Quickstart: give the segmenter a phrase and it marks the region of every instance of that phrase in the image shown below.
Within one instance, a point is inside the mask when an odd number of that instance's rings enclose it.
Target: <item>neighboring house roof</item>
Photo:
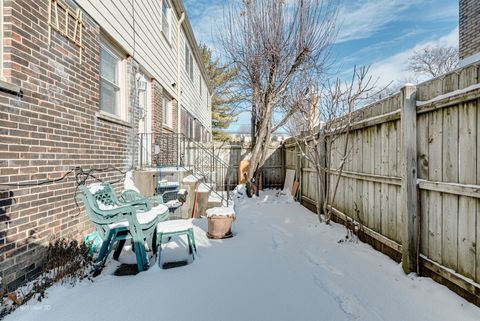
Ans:
[[[200,54],[198,46],[192,27],[188,18],[188,15],[182,0],[171,0],[173,6],[179,17],[185,12],[185,19],[182,25],[184,30],[193,52],[195,58],[203,77],[207,84],[208,89],[210,94],[212,93],[212,87],[210,79],[207,72]]]

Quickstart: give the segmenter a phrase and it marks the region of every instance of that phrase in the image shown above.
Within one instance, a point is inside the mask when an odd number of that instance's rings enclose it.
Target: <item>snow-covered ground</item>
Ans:
[[[312,320],[374,320],[403,321],[480,320],[480,310],[430,279],[404,275],[399,265],[367,245],[360,243],[337,243],[346,236],[344,227],[337,225],[327,226],[319,223],[313,214],[298,204],[282,197],[278,198],[274,191],[266,191],[258,198],[237,201],[237,219],[234,224],[234,238],[224,240],[210,240],[205,237],[206,220],[194,220],[198,252],[198,258],[188,266],[163,270],[156,265],[146,272],[133,276],[118,277],[111,274],[116,262],[110,261],[108,267],[93,283],[85,282],[74,287],[56,286],[48,291],[48,298],[41,303],[32,302],[6,318],[10,321],[35,320],[63,321],[74,320],[155,320],[238,321],[269,320],[307,321]],[[181,239],[164,249],[161,259],[167,261],[189,256]]]

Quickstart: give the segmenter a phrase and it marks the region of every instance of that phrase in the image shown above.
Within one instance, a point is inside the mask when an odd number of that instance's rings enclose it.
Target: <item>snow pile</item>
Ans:
[[[171,200],[165,203],[165,205],[169,208],[177,208],[181,206],[183,204],[180,201],[176,200]]]
[[[221,216],[228,217],[236,217],[234,208],[232,207],[217,207],[213,208],[207,209],[206,213],[207,217]]]
[[[168,212],[168,207],[162,204],[152,207],[149,211],[145,212],[138,212],[136,213],[137,219],[140,224],[146,224],[154,220],[159,215],[164,214],[167,210]],[[120,222],[114,223],[109,225],[110,228],[127,227],[129,226],[128,218],[126,217],[125,216],[125,220]]]
[[[211,191],[212,189],[212,188],[209,184],[203,183],[198,186],[198,192],[201,193],[206,193]]]
[[[220,195],[219,195],[215,193],[212,193],[209,195],[208,202],[220,202],[222,200]]]
[[[240,184],[235,187],[236,188],[232,191],[233,197],[234,199],[241,200],[245,198],[246,194],[246,187],[244,184]]]
[[[104,189],[104,185],[102,183],[98,182],[97,183],[93,183],[89,185],[87,187],[89,191],[92,195],[98,192],[103,190]]]
[[[163,172],[183,172],[187,171],[186,169],[182,167],[168,166],[166,167],[162,167],[158,169],[158,171]]]
[[[194,183],[199,181],[200,179],[197,177],[193,175],[189,175],[183,178],[183,183]]]
[[[182,236],[173,238],[162,247],[162,263],[189,259],[191,263],[182,267],[164,270],[155,263],[148,271],[132,276],[117,277],[112,275],[117,263],[111,259],[103,273],[92,282],[83,282],[74,288],[59,285],[49,290],[46,298],[40,302],[33,301],[5,318],[9,321],[32,321],[39,320],[60,321],[83,320],[137,320],[148,321],[171,320],[222,321],[268,320],[285,321],[352,320],[375,321],[385,320],[394,321],[480,321],[480,309],[430,279],[404,274],[400,265],[363,243],[337,242],[345,237],[345,227],[335,224],[327,225],[319,223],[316,215],[294,202],[283,202],[277,191],[262,191],[259,198],[244,200],[234,208],[238,215],[233,239],[209,240],[206,236],[207,220],[196,219],[192,221],[198,252],[196,259],[192,263],[186,238]],[[122,263],[135,263],[135,255],[128,247],[120,257]]]
[[[183,231],[193,228],[192,220],[190,219],[180,219],[178,220],[173,220],[165,221],[158,223],[157,227],[157,231],[160,232],[165,233],[169,233]]]
[[[133,173],[132,171],[128,171],[125,176],[124,185],[124,190],[133,190],[139,193],[141,193],[140,192],[136,186],[133,179]]]
[[[291,194],[290,190],[287,188],[286,190],[276,191],[269,191],[269,193],[261,193],[260,198],[259,196],[256,200],[257,204],[290,204],[295,203],[295,201]]]
[[[118,208],[118,206],[116,205],[108,205],[98,200],[97,199],[97,204],[100,210],[112,210]]]

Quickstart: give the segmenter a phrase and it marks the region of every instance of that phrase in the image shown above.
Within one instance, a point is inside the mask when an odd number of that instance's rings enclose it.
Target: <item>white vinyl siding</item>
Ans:
[[[169,98],[178,100],[177,86],[172,86],[175,82],[182,90],[181,104],[210,131],[211,127],[211,110],[208,101],[209,93],[206,85],[207,80],[203,78],[202,90],[203,94],[200,98],[197,80],[200,74],[199,63],[192,51],[195,45],[194,41],[187,41],[185,30],[186,20],[183,24],[183,28],[179,30],[178,26],[180,15],[174,8],[174,3],[170,0],[166,0],[169,7],[169,25],[170,41],[163,35],[162,26],[162,0],[137,1],[125,0],[76,0],[83,10],[95,20],[103,31],[111,37],[123,49],[125,54],[136,58],[134,58],[150,77],[158,81]],[[177,38],[180,43],[180,82],[177,81]],[[189,57],[187,61],[184,57],[186,44],[189,49]]]
[[[176,51],[175,44],[178,36],[177,17],[170,6],[169,42],[162,34],[162,1],[158,0],[152,1],[106,0],[99,1],[95,0],[75,0],[98,24],[111,37],[131,56],[135,55],[135,59],[152,77],[158,81],[171,97],[176,98],[177,93],[176,88],[171,85],[176,78]]]
[[[104,40],[100,47],[100,110],[103,112],[114,115],[125,120],[124,104],[123,97],[125,93],[125,89],[123,85],[124,72],[123,63],[124,63],[123,58],[115,49]]]
[[[201,74],[199,66],[197,63],[196,59],[193,59],[192,70],[192,74],[194,81],[190,78],[190,59],[185,59],[185,44],[188,43],[183,30],[181,34],[183,44],[182,48],[184,51],[182,58],[183,66],[181,75],[182,91],[182,104],[188,112],[192,115],[209,131],[211,130],[211,111],[209,94],[206,83]],[[199,94],[200,89],[198,79],[202,78],[202,95]],[[188,69],[186,68],[188,63]]]

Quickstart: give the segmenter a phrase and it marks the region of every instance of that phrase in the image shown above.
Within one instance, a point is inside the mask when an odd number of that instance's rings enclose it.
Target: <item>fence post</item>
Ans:
[[[417,156],[416,135],[417,131],[416,126],[416,86],[408,84],[401,88],[401,122],[402,144],[401,156],[402,162],[402,206],[403,222],[402,251],[402,266],[405,273],[416,272],[418,260],[417,246],[419,226],[419,221],[417,215]]]
[[[322,128],[319,132],[318,147],[319,159],[319,163],[318,165],[322,168],[326,168],[326,149],[325,132]],[[319,182],[320,184],[319,188],[320,188],[319,198],[317,201],[320,208],[323,209],[324,204],[326,196],[325,194],[326,192],[326,171],[320,174]]]
[[[296,178],[299,182],[298,192],[299,198],[300,203],[302,204],[303,198],[302,199],[303,194],[302,185],[302,163],[303,165],[302,159],[301,150],[296,144],[295,147],[295,152],[296,160],[295,164]]]

